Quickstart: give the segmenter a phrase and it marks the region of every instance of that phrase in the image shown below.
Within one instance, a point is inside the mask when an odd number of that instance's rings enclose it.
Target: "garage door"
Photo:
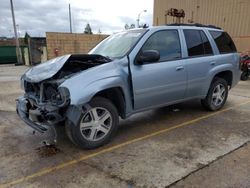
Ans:
[[[17,62],[16,49],[16,47],[14,46],[0,46],[0,64],[15,63]]]

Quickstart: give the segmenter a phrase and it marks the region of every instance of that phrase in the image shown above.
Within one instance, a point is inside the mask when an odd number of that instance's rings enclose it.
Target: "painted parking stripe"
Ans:
[[[1,183],[0,188],[10,187],[11,186],[22,183],[22,182],[30,180],[34,178],[42,176],[47,174],[67,167],[78,163],[85,160],[104,154],[123,147],[152,137],[168,132],[172,130],[187,126],[202,120],[233,109],[246,104],[250,103],[250,101],[246,101],[246,102],[227,108],[226,108],[222,110],[205,115],[195,119],[184,122],[169,128],[163,129],[147,135],[127,141],[117,145],[107,148],[104,149],[95,153],[80,157],[77,159],[68,161],[52,167],[44,169],[32,174],[15,180],[8,183],[2,184]]]

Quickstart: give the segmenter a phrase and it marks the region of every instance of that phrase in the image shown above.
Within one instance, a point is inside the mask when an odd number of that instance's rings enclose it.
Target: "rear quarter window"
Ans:
[[[209,32],[213,38],[217,46],[220,53],[232,53],[237,52],[237,50],[233,41],[229,35],[225,32],[217,31],[209,31]]]

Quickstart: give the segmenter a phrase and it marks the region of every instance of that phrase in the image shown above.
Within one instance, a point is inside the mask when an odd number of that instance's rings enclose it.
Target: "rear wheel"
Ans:
[[[92,149],[103,145],[107,143],[114,135],[117,130],[119,121],[118,113],[115,107],[112,102],[105,98],[99,97],[95,97],[89,104],[90,108],[83,114],[81,116],[80,121],[77,126],[67,121],[66,127],[66,131],[71,141],[77,145],[83,148],[88,149]]]
[[[211,111],[215,111],[221,109],[224,105],[227,99],[228,95],[228,86],[227,81],[221,78],[215,78],[210,87],[207,95],[205,99],[201,100],[201,104],[207,109]]]

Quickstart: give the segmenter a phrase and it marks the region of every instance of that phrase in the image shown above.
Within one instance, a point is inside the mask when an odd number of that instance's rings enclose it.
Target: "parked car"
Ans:
[[[50,127],[60,124],[65,124],[66,133],[71,141],[82,148],[95,148],[107,143],[115,134],[118,128],[119,118],[125,119],[136,113],[193,99],[201,99],[201,103],[207,110],[214,111],[221,109],[227,100],[228,90],[238,83],[240,76],[240,57],[230,36],[223,30],[214,26],[194,25],[169,25],[156,27],[130,30],[114,34],[103,41],[87,54],[83,55],[65,55],[31,68],[21,77],[21,84],[26,94],[17,99],[17,112],[24,122],[34,129],[42,133],[48,131]]]

